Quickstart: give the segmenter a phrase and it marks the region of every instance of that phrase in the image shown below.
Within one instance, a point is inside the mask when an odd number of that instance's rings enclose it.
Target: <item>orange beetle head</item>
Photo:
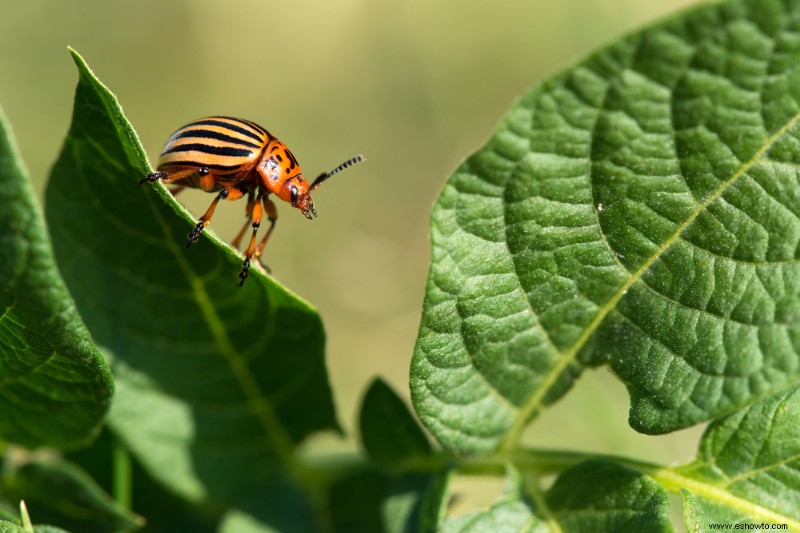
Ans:
[[[333,175],[350,166],[365,160],[361,154],[348,160],[331,171],[319,175],[310,186],[301,176],[291,178],[284,183],[284,189],[288,187],[287,192],[291,204],[301,210],[304,216],[310,220],[318,216],[314,207],[314,203],[310,193]],[[294,179],[297,183],[291,183]],[[283,199],[283,194],[279,196]]]
[[[298,165],[288,169],[281,168],[273,158],[266,159],[258,166],[258,171],[261,175],[262,181],[266,189],[275,194],[282,200],[287,202],[301,211],[304,216],[310,220],[318,216],[310,193],[333,175],[350,166],[364,160],[363,156],[359,155],[350,159],[329,172],[321,174],[310,184],[303,177]],[[289,176],[290,172],[295,173]]]
[[[310,220],[318,215],[314,207],[313,199],[309,193],[314,188],[309,186],[308,182],[303,179],[301,175],[286,180],[278,196],[287,201],[294,207],[300,209],[303,215]]]

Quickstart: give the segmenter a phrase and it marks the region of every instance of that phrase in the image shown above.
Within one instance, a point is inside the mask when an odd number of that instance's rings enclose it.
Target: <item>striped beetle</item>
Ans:
[[[177,130],[166,142],[159,159],[157,170],[139,181],[140,185],[146,182],[178,183],[173,195],[187,187],[198,188],[208,192],[219,192],[203,216],[188,235],[187,248],[197,241],[204,228],[209,225],[218,202],[223,199],[231,201],[241,199],[246,192],[248,199],[246,207],[247,221],[230,244],[238,248],[249,224],[253,229],[249,244],[245,251],[240,278],[240,287],[247,277],[251,259],[259,259],[277,221],[277,209],[268,195],[272,194],[298,208],[309,221],[318,216],[310,193],[336,173],[364,160],[361,155],[351,158],[329,172],[321,174],[310,184],[304,179],[297,161],[288,148],[264,128],[250,121],[233,117],[213,116],[193,121]],[[271,225],[259,244],[255,245],[257,232],[262,218],[262,206]]]

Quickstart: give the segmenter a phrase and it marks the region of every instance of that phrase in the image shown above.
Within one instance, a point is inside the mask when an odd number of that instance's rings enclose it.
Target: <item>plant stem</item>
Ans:
[[[126,448],[120,443],[118,439],[114,438],[112,448],[112,468],[113,498],[124,508],[130,510],[132,506],[132,464],[130,455]]]

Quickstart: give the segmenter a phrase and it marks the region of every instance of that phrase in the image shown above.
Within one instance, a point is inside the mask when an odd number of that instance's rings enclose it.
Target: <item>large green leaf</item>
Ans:
[[[663,433],[725,415],[800,381],[800,185],[798,181],[800,98],[800,5],[797,1],[739,0],[705,6],[626,38],[534,88],[513,107],[487,145],[467,160],[448,181],[434,208],[431,225],[432,257],[422,320],[412,366],[411,384],[415,409],[428,427],[448,449],[471,451],[515,446],[528,420],[564,395],[586,366],[608,363],[630,390],[632,427],[645,433]]]
[[[501,498],[486,509],[446,521],[442,529],[445,533],[461,533],[484,531],[505,531],[546,532],[550,531],[612,533],[627,531],[667,532],[672,530],[669,521],[669,501],[666,491],[653,480],[631,469],[611,462],[592,460],[577,465],[563,472],[545,495],[527,487],[536,482],[526,483],[522,473],[509,468],[505,491]]]
[[[110,372],[93,343],[57,270],[42,218],[4,116],[0,109],[0,251],[0,374],[0,438],[32,447],[45,445],[68,448],[83,444],[93,435],[108,406],[113,389]]]
[[[276,471],[293,472],[297,468],[294,446],[313,431],[338,428],[324,361],[324,332],[316,310],[268,277],[256,271],[240,289],[237,284],[241,260],[235,251],[210,233],[188,251],[183,247],[194,218],[173,199],[163,186],[136,185],[150,168],[136,135],[114,97],[92,73],[81,57],[73,53],[80,74],[72,124],[46,190],[47,216],[63,275],[94,338],[109,353],[118,387],[109,423],[146,469],[164,485],[191,500],[233,501],[250,486],[271,479]]]
[[[689,531],[708,528],[708,523],[732,523],[737,522],[786,524],[791,530],[800,531],[800,422],[800,386],[759,402],[722,420],[712,423],[704,434],[697,459],[687,466],[676,468],[664,477],[665,481],[683,489],[687,527]]]

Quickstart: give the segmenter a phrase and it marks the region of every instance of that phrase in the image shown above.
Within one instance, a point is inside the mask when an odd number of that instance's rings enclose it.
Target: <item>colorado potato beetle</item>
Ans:
[[[149,174],[138,183],[161,181],[165,184],[177,183],[173,195],[186,187],[198,188],[208,192],[218,192],[208,209],[188,235],[187,248],[197,241],[205,227],[209,225],[219,200],[235,201],[247,194],[246,214],[248,220],[230,244],[238,248],[248,226],[253,226],[249,244],[244,253],[242,268],[239,274],[241,286],[247,277],[252,258],[258,260],[275,226],[277,215],[276,206],[268,196],[272,194],[298,208],[309,221],[318,216],[310,193],[335,174],[364,160],[363,155],[357,155],[330,171],[321,174],[310,184],[304,178],[296,158],[287,147],[267,130],[251,121],[227,116],[212,116],[193,121],[174,132],[167,141],[161,153],[156,172]],[[264,211],[271,225],[257,247],[256,236]]]

